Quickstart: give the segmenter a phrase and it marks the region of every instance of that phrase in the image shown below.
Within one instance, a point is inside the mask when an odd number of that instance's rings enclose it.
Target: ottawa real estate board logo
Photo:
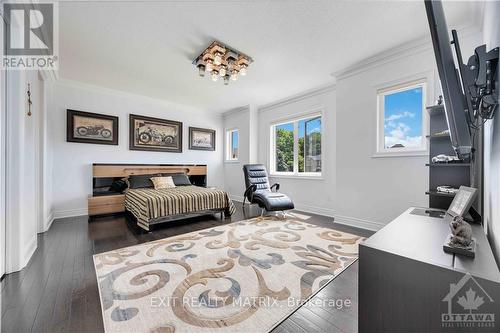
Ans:
[[[494,301],[490,295],[483,288],[478,282],[470,273],[466,273],[457,283],[451,283],[448,294],[441,300],[447,303],[447,312],[441,314],[441,319],[442,327],[449,328],[490,328],[495,327]]]
[[[1,13],[3,21],[3,35],[1,67],[3,69],[25,70],[38,69],[52,70],[58,68],[58,8],[57,3],[45,2],[27,3],[29,2],[4,2],[1,9]]]

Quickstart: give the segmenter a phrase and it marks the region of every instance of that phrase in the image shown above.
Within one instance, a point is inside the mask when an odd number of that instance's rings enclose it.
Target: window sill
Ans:
[[[290,179],[294,179],[313,180],[324,180],[324,177],[321,175],[316,176],[310,175],[297,175],[277,174],[271,174],[270,173],[269,178],[275,178]]]
[[[374,158],[384,158],[405,157],[417,157],[428,156],[429,152],[426,150],[423,150],[419,151],[392,151],[394,152],[387,151],[381,152],[377,152],[370,157]]]
[[[223,161],[226,163],[239,163],[239,160],[237,159],[233,160],[227,160]]]

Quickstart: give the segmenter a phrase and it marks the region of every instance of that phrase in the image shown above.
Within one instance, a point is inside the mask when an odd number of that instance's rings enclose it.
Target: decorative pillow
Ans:
[[[188,177],[185,173],[163,173],[165,174],[161,174],[161,176],[166,177],[171,176],[173,179],[175,185],[178,186],[192,185]]]
[[[127,188],[131,187],[130,186],[130,183],[128,178],[126,177],[125,177],[120,180],[123,180],[126,184]]]
[[[120,180],[114,180],[112,184],[111,185],[109,190],[113,192],[122,193],[128,186],[126,182],[122,179],[118,179]]]
[[[129,177],[130,189],[143,188],[154,188],[154,186],[151,180],[152,177],[157,177],[162,175],[156,174],[147,174],[145,175],[132,175]]]
[[[152,183],[153,182],[155,190],[156,189],[160,189],[175,188],[176,186],[174,183],[173,179],[170,175],[169,177],[155,177],[151,178]]]

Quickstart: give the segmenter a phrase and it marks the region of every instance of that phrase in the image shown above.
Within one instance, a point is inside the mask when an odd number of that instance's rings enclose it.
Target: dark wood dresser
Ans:
[[[445,253],[442,248],[445,238],[450,232],[447,218],[439,218],[412,214],[415,208],[410,208],[393,221],[362,243],[359,250],[359,332],[500,332],[500,273],[487,239],[480,225],[473,225],[473,237],[477,239],[476,258],[471,258]],[[481,318],[474,315],[493,314],[493,323],[484,316],[482,321],[469,322]],[[460,314],[469,314],[474,316],[465,317]]]

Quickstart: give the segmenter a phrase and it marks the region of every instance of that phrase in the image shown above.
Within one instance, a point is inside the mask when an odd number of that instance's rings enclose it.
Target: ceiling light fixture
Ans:
[[[221,65],[219,71],[220,76],[223,77],[226,75],[227,71],[226,72],[226,67],[225,65]]]
[[[231,80],[236,81],[238,78],[238,71],[235,69],[233,69],[231,73]]]
[[[212,72],[213,68],[212,61],[211,59],[208,59],[206,63],[206,66],[205,67],[207,72]],[[201,66],[202,65],[197,66],[200,68]],[[203,76],[205,75],[201,75],[199,76]]]
[[[217,65],[221,65],[222,61],[222,55],[224,55],[220,52],[215,52],[214,57],[214,64]]]
[[[212,72],[211,78],[213,79],[211,80],[215,82],[218,81],[219,75],[218,71],[214,69]]]
[[[239,74],[243,76],[245,76],[247,72],[246,71],[246,65],[241,65],[240,68]]]
[[[239,75],[245,76],[247,73],[247,68],[253,61],[250,57],[240,52],[233,49],[228,46],[217,41],[214,41],[192,62],[198,69],[199,76],[204,77],[206,72],[211,73],[211,79],[214,81],[218,81],[219,76],[224,79],[224,85],[228,85],[230,80],[235,81],[238,79]]]

